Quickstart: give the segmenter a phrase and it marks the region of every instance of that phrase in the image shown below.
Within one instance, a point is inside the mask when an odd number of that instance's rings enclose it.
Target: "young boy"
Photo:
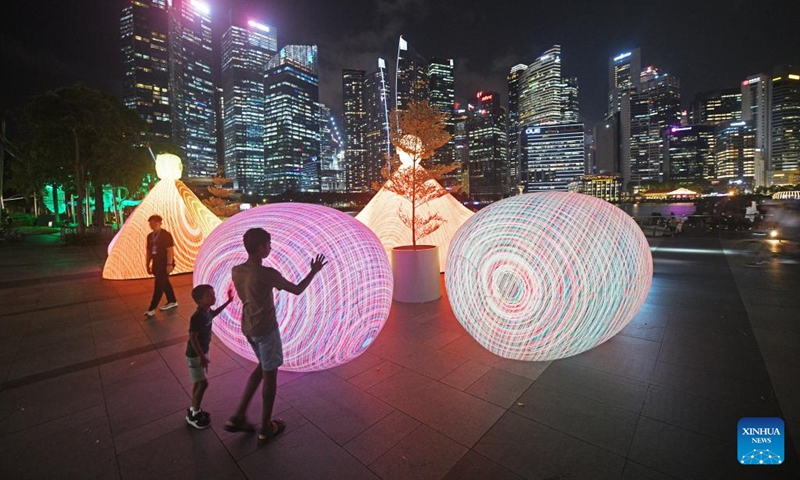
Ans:
[[[244,246],[248,254],[248,261],[232,268],[232,279],[238,295],[243,305],[242,320],[242,330],[254,351],[259,363],[249,377],[240,403],[236,412],[225,424],[225,430],[230,432],[253,431],[253,427],[248,424],[245,416],[248,405],[258,386],[263,380],[262,395],[262,415],[261,428],[258,438],[258,446],[264,445],[284,430],[287,424],[281,419],[271,420],[277,386],[277,370],[283,363],[283,354],[272,289],[280,289],[299,296],[307,287],[313,278],[326,263],[324,255],[318,255],[311,261],[309,274],[297,285],[285,279],[277,270],[262,265],[262,260],[268,256],[271,250],[271,235],[262,228],[251,228],[243,236]]]
[[[211,307],[216,301],[214,290],[211,285],[204,284],[194,287],[191,294],[198,307],[190,319],[189,338],[185,353],[191,379],[193,383],[192,406],[187,410],[186,419],[187,423],[195,428],[202,429],[210,427],[210,416],[207,412],[203,412],[200,407],[204,393],[208,386],[206,375],[209,363],[209,349],[212,333],[212,319],[231,303],[233,294],[231,289],[228,293],[228,301],[213,311]]]

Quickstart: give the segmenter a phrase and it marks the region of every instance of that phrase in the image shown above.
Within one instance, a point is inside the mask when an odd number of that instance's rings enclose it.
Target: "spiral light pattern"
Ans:
[[[250,228],[261,227],[270,232],[272,251],[263,263],[278,270],[289,282],[298,283],[308,274],[313,256],[320,253],[326,256],[328,263],[314,279],[304,293],[298,296],[282,291],[273,291],[284,354],[284,371],[313,371],[326,369],[348,362],[365,351],[382,329],[388,316],[392,301],[393,281],[387,257],[379,240],[369,229],[348,215],[330,208],[308,204],[284,203],[259,207],[244,211],[227,220],[213,232],[200,250],[194,272],[194,284],[212,284],[221,303],[227,296],[228,289],[233,287],[230,269],[248,259],[242,243],[243,234]],[[213,330],[226,345],[243,357],[255,362],[256,358],[241,331],[242,302],[236,299],[215,319]]]
[[[179,180],[166,179],[160,181],[142,201],[127,220],[109,245],[108,250],[109,255],[103,270],[103,278],[119,280],[145,278],[150,276],[146,270],[146,237],[151,231],[147,220],[151,215],[158,214],[163,218],[162,227],[173,235],[175,267],[172,274],[187,273],[194,269],[195,259],[204,239],[222,222]]]
[[[649,245],[637,224],[620,209],[600,199],[576,193],[550,192],[512,197],[493,204],[479,212],[456,233],[450,246],[445,279],[449,299],[456,318],[479,343],[497,355],[510,359],[542,361],[568,357],[588,350],[610,339],[630,322],[643,304],[650,289],[653,270]]]

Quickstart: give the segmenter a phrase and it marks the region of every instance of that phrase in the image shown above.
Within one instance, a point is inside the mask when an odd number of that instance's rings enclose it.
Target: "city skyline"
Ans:
[[[505,106],[509,69],[519,63],[529,64],[552,44],[561,44],[565,77],[578,77],[582,118],[589,124],[601,121],[607,106],[607,57],[637,47],[641,48],[643,66],[652,64],[682,79],[682,108],[686,109],[697,93],[707,90],[737,87],[744,78],[760,72],[770,73],[776,65],[798,63],[798,51],[792,48],[790,18],[782,7],[789,7],[788,0],[762,5],[744,2],[712,1],[693,7],[691,14],[676,8],[664,10],[653,1],[622,9],[624,2],[614,1],[602,4],[572,1],[571,6],[503,1],[479,10],[477,2],[444,0],[433,5],[417,0],[360,0],[345,2],[222,0],[209,1],[215,38],[221,37],[227,9],[234,6],[275,27],[281,32],[280,47],[289,44],[315,44],[319,46],[320,76],[320,101],[329,106],[341,125],[341,69],[372,70],[379,55],[393,64],[397,39],[401,33],[423,56],[455,59],[455,100],[464,103],[479,90],[500,92]],[[88,5],[74,0],[56,3],[43,10],[17,2],[4,15],[1,44],[3,64],[18,82],[0,97],[0,107],[4,112],[22,106],[29,97],[53,88],[79,82],[123,95],[120,83],[119,22],[122,1]],[[773,39],[768,44],[753,38]]]

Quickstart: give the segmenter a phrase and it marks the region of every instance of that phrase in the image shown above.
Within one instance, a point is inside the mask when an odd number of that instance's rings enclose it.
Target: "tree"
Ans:
[[[105,92],[77,85],[47,92],[31,100],[23,109],[20,118],[27,136],[28,157],[37,159],[45,171],[59,173],[53,175],[73,185],[79,205],[83,205],[86,196],[89,178],[102,195],[102,184],[144,175],[151,164],[142,161],[143,157],[134,146],[141,143],[140,133],[146,130],[146,124],[111,95]],[[85,233],[84,215],[76,215],[79,236]]]
[[[399,218],[412,232],[412,245],[416,246],[417,240],[436,231],[446,221],[439,213],[418,214],[419,207],[449,193],[436,182],[446,174],[458,168],[458,163],[433,166],[423,166],[422,162],[432,157],[437,149],[446,144],[451,137],[445,130],[446,115],[430,106],[427,101],[411,101],[406,110],[392,112],[390,120],[390,139],[392,144],[401,154],[395,153],[390,160],[390,165],[382,168],[382,174],[388,181],[381,187],[407,199],[410,204],[410,214],[401,208],[398,212]],[[377,184],[372,186],[377,189],[382,188]]]
[[[236,195],[233,190],[225,187],[225,185],[230,184],[233,180],[224,177],[222,169],[218,169],[217,176],[212,179],[213,185],[209,186],[208,191],[213,196],[202,200],[203,204],[219,217],[230,217],[239,212],[241,203],[231,200]]]

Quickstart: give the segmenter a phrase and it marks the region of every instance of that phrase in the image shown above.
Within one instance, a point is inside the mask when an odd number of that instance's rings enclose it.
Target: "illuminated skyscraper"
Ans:
[[[289,190],[309,191],[314,192],[320,190],[320,168],[319,95],[317,65],[317,47],[313,45],[287,45],[269,61],[265,77],[265,194],[281,194]]]
[[[506,110],[500,106],[499,94],[492,92],[478,92],[476,98],[470,101],[466,123],[466,130],[468,138],[469,178],[469,195],[480,200],[498,200],[504,197],[509,191],[509,184],[507,154],[506,121]]]
[[[580,123],[569,124],[529,125],[523,127],[520,138],[521,160],[520,179],[525,193],[538,191],[557,190],[567,190],[567,185],[585,174],[585,142],[584,125]]]
[[[576,77],[562,78],[561,108],[562,114],[560,123],[575,123],[579,122],[580,112],[578,94],[578,82]]]
[[[755,174],[756,139],[757,134],[751,123],[744,121],[728,122],[718,127],[716,135],[716,143],[714,155],[715,159],[716,178],[732,181],[740,181],[752,186]]]
[[[169,89],[169,63],[168,40],[169,25],[166,0],[125,0],[120,19],[121,50],[123,65],[123,98],[126,106],[136,111],[149,124],[149,133],[156,138],[168,139],[171,135]]]
[[[559,123],[563,122],[563,80],[561,74],[561,50],[559,45],[555,45],[546,51],[524,70],[519,81],[520,87],[518,95],[519,117],[519,126]]]
[[[691,122],[696,125],[701,124],[715,125],[741,119],[742,111],[742,93],[738,88],[709,91],[698,93],[691,105]]]
[[[449,141],[443,146],[438,149],[431,160],[434,165],[449,164],[456,162],[453,113],[455,105],[454,84],[454,59],[432,58],[428,64],[427,76],[429,81],[429,104],[441,112],[446,116],[445,123],[445,129],[450,135]],[[440,182],[445,188],[455,185],[460,184],[461,170],[457,169],[443,177]]]
[[[170,83],[172,142],[183,149],[186,160],[185,174],[189,177],[209,178],[215,176],[217,172],[215,100],[212,69],[213,61],[211,19],[211,11],[208,5],[199,0],[172,0],[169,9],[170,26],[169,31]]]
[[[511,68],[510,72],[507,77],[508,83],[508,120],[507,124],[508,156],[508,165],[510,181],[510,187],[513,188],[519,183],[519,149],[518,149],[520,129],[519,108],[520,81],[523,73],[528,67],[523,64],[517,64]]]
[[[663,128],[663,133],[665,145],[665,154],[664,167],[666,180],[677,181],[693,181],[703,179],[712,179],[716,177],[716,170],[714,157],[715,137],[715,125],[706,125],[674,126]]]
[[[383,59],[379,57],[377,70],[366,76],[364,89],[365,99],[364,103],[366,114],[366,126],[364,135],[366,152],[365,157],[365,167],[363,191],[368,191],[371,187],[373,182],[383,183],[384,179],[381,175],[381,168],[387,164],[387,156],[391,156],[392,148],[389,136],[389,105],[391,97],[391,91],[388,79],[386,65]]]
[[[641,67],[641,53],[639,47],[632,50],[609,57],[608,82],[609,87],[607,116],[610,116],[617,112],[620,112],[623,93],[629,93],[634,90],[639,86]]]
[[[770,170],[774,172],[800,171],[800,68],[789,66],[777,67],[771,81],[771,108],[769,149],[771,161]]]
[[[428,98],[428,86],[427,63],[424,58],[413,50],[404,39],[400,35],[397,56],[395,84],[395,108],[400,109],[405,109],[410,100],[424,100]]]
[[[318,108],[318,114],[320,134],[320,192],[347,192],[345,161],[345,150],[343,140],[329,108],[320,102]]]
[[[264,157],[265,101],[264,74],[269,60],[277,51],[277,33],[275,28],[253,19],[236,17],[230,12],[228,26],[222,38],[223,125],[224,133],[225,169],[226,175],[234,180],[234,186],[246,192],[253,191],[262,193],[265,168]]]
[[[365,104],[365,83],[366,71],[347,69],[342,71],[344,132],[346,144],[345,161],[347,173],[347,192],[364,192],[369,190],[369,184],[367,180],[365,132],[367,123]]]

